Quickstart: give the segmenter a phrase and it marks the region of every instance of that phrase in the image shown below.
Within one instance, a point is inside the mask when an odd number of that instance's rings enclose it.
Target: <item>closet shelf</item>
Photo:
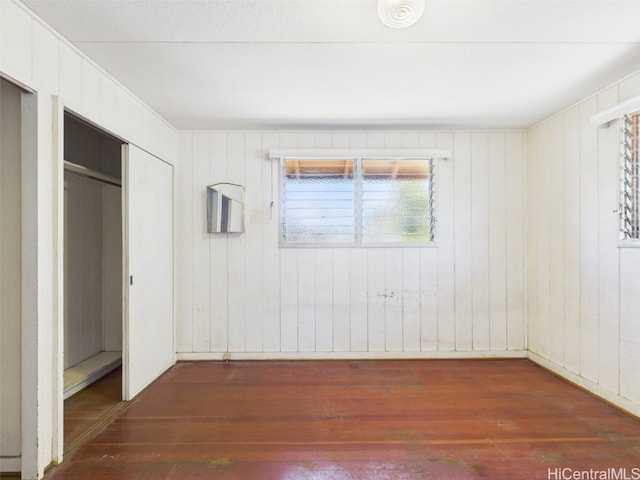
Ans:
[[[122,364],[122,352],[118,351],[114,352],[103,351],[71,367],[64,370],[64,400],[96,381]]]

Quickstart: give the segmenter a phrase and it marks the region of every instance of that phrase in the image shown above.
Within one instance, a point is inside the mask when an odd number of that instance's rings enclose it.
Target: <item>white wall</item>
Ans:
[[[528,296],[529,346],[533,359],[602,396],[636,413],[640,414],[640,297],[640,248],[619,248],[619,217],[613,211],[618,209],[620,155],[619,126],[615,123],[607,128],[597,128],[590,125],[590,116],[640,93],[640,74],[630,77],[540,124],[529,132],[527,174],[528,180]]]
[[[177,172],[177,346],[179,358],[219,358],[226,352],[237,358],[293,358],[470,356],[522,354],[526,347],[524,303],[525,133],[480,132],[397,132],[377,133],[339,132],[207,132],[179,134],[179,153],[184,162]],[[278,248],[278,169],[265,155],[273,148],[452,148],[453,159],[436,164],[436,214],[438,221],[437,248]],[[206,234],[205,186],[226,180],[246,187],[246,232],[242,234]],[[268,206],[273,199],[275,204],[272,217]]]
[[[66,174],[65,179],[65,328],[64,368],[73,366],[102,351],[121,351],[122,347],[122,258],[113,253],[121,252],[122,239],[121,193],[120,188],[70,174]]]
[[[29,187],[23,194],[23,247],[28,249],[28,270],[23,272],[23,307],[28,305],[28,311],[23,310],[22,341],[23,370],[22,381],[22,451],[21,468],[24,479],[41,477],[46,466],[62,456],[62,431],[58,428],[62,414],[62,379],[60,367],[62,363],[63,271],[63,205],[62,130],[62,105],[125,140],[135,144],[172,164],[176,161],[176,134],[174,129],[139,100],[74,48],[16,0],[1,0],[0,5],[0,73],[37,93],[34,103],[37,116],[37,128],[30,129],[31,140],[27,144],[31,161],[25,172]],[[0,461],[0,471],[7,465]]]
[[[19,89],[0,78],[0,461],[9,462],[20,456],[21,449],[20,438],[21,429],[20,414],[20,404],[21,350],[20,346],[21,324],[21,214],[20,206],[21,190],[21,147],[20,142],[21,102]]]
[[[65,172],[64,180],[65,236],[65,306],[64,365],[66,369],[102,351],[122,351],[122,191],[119,187]],[[122,177],[121,142],[81,122],[69,115],[64,116],[64,159],[118,179]]]

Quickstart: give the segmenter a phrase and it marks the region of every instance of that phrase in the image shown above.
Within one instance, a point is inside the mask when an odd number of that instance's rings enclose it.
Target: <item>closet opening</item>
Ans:
[[[117,410],[122,401],[123,286],[122,259],[123,234],[122,193],[122,141],[100,130],[65,111],[64,118],[64,370],[65,427],[64,442],[66,455],[77,446],[112,413]]]

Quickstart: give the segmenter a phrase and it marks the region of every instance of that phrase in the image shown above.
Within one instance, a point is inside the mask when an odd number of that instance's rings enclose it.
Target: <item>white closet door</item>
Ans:
[[[124,261],[125,289],[123,341],[123,395],[125,400],[130,400],[160,375],[175,363],[173,285],[173,170],[172,166],[133,145],[123,145],[124,166],[124,216],[125,236]]]

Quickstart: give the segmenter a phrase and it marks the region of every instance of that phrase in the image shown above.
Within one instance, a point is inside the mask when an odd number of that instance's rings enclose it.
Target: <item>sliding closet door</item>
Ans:
[[[130,400],[161,374],[175,363],[173,309],[173,171],[172,166],[132,145],[123,145],[124,166],[124,217],[125,235],[124,262],[125,282],[123,376],[123,395],[125,400]]]

